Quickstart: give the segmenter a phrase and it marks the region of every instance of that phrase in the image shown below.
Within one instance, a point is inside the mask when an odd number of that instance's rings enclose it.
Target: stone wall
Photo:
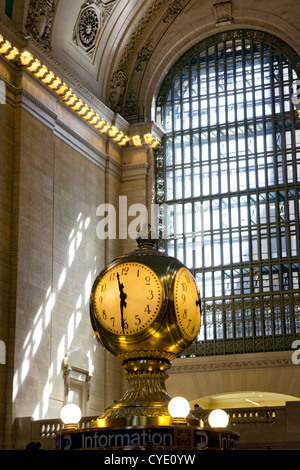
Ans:
[[[106,200],[108,184],[118,188],[119,173],[110,171],[106,161],[117,157],[119,151],[113,143],[109,147],[104,139],[69,111],[40,85],[23,71],[14,70],[7,64],[1,63],[0,76],[6,79],[7,103],[0,105],[0,151],[1,167],[0,208],[1,212],[0,327],[0,338],[7,346],[7,363],[0,365],[0,420],[5,426],[5,435],[0,436],[1,447],[14,447],[14,423],[16,419],[29,416],[34,419],[57,418],[66,398],[66,387],[63,366],[65,355],[75,350],[83,351],[88,359],[89,390],[87,394],[86,413],[95,415],[121,396],[121,372],[119,363],[96,343],[89,319],[89,296],[95,277],[118,252],[117,240],[112,240],[107,251],[106,241],[98,238],[96,232],[96,208]],[[109,193],[112,200],[116,199],[117,191]],[[83,365],[79,363],[75,365],[80,371]],[[116,168],[120,166],[116,159]]]

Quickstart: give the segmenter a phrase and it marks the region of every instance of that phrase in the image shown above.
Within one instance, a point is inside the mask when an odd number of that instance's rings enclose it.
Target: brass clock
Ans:
[[[184,267],[179,269],[176,275],[174,283],[174,302],[176,318],[178,323],[178,326],[183,336],[188,340],[193,341],[200,328],[200,318],[199,311],[200,301],[197,287],[194,278],[188,269]]]
[[[128,261],[107,270],[100,278],[95,288],[94,301],[95,314],[100,325],[109,332],[118,335],[130,336],[141,332],[150,326],[156,318],[160,311],[162,304],[162,285],[156,273],[146,265],[139,262],[132,262]]]
[[[138,249],[116,259],[97,276],[92,289],[90,303],[90,312],[93,329],[101,345],[123,361],[125,357],[139,357],[146,352],[148,357],[163,355],[173,358],[194,341],[198,333],[200,325],[200,298],[194,277],[188,269],[177,259],[166,255],[156,250],[149,240],[140,240]]]
[[[171,361],[194,341],[198,333],[200,325],[200,298],[195,280],[191,272],[177,259],[158,252],[152,239],[139,237],[137,249],[114,260],[96,278],[92,288],[90,300],[90,314],[93,330],[100,344],[122,361],[122,366],[126,371],[125,378],[128,382],[127,390],[121,400],[105,411],[96,421],[93,426],[116,426],[122,424],[124,419],[128,425],[139,422],[138,419],[153,420],[158,423],[169,422],[168,403],[170,399],[163,383],[167,377],[165,372],[170,366]]]

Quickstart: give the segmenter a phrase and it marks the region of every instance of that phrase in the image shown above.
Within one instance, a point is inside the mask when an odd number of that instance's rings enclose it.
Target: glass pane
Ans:
[[[168,253],[184,261],[194,272],[203,297],[203,322],[198,337],[201,341],[220,341],[226,338],[294,334],[296,318],[300,333],[300,311],[292,306],[300,287],[299,278],[299,258],[300,168],[300,125],[291,102],[291,82],[298,77],[290,63],[274,46],[263,42],[263,32],[260,40],[240,37],[236,30],[234,39],[225,40],[219,35],[220,41],[215,44],[202,43],[194,57],[182,61],[176,76],[172,78],[165,105],[159,104],[165,132],[165,157],[163,173],[158,180],[164,184],[164,197],[172,209],[168,209],[169,231],[173,240],[168,240]]]

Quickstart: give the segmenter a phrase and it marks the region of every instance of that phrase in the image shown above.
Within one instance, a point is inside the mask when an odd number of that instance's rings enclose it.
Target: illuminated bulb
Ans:
[[[58,95],[64,95],[67,90],[68,90],[68,86],[64,83],[62,83],[60,79],[56,79],[60,81],[60,85],[59,83],[57,90],[56,88],[55,91]]]
[[[96,113],[90,122],[90,124],[95,125],[97,124],[100,119],[99,115],[97,114]]]
[[[214,428],[225,428],[228,424],[229,419],[227,413],[223,410],[219,409],[215,409],[209,414],[208,419],[209,425]]]
[[[126,137],[123,138],[119,143],[119,145],[126,145],[127,142],[129,142],[130,138],[126,136]]]
[[[85,120],[90,120],[94,115],[95,117],[95,114],[93,110],[89,110],[85,116],[83,116]]]
[[[39,60],[37,59],[35,59],[33,63],[30,64],[27,68],[29,71],[34,73],[35,72],[41,67],[41,64]]]
[[[105,120],[102,118],[100,118],[100,120],[97,124],[96,126],[95,124],[95,128],[99,129],[105,124]]]
[[[72,94],[65,100],[67,105],[72,106],[78,101],[78,97],[74,94]]]
[[[0,33],[0,41],[1,43],[4,42],[4,38]]]
[[[0,49],[0,53],[3,54],[7,53],[12,47],[12,46],[10,42],[6,40],[1,46]]]
[[[89,111],[89,107],[88,106],[84,104],[78,112],[79,115],[83,115],[87,113]]]
[[[153,143],[154,139],[155,140],[154,136],[150,133],[148,134],[146,134],[143,136],[146,144],[150,144]]]
[[[15,47],[12,47],[14,48],[6,55],[5,54],[6,59],[11,60],[15,59],[19,54],[19,50]]]
[[[55,76],[53,72],[49,71],[43,79],[42,77],[42,82],[46,84],[49,84],[54,78],[55,80]]]
[[[111,126],[107,123],[100,129],[99,129],[101,133],[104,133],[108,131],[108,128],[109,130]]]
[[[136,146],[140,146],[141,144],[140,136],[138,135],[134,136],[133,135],[132,140],[134,145]]]
[[[111,137],[115,137],[118,132],[119,132],[117,127],[113,126],[112,126],[110,131],[109,132],[109,136]]]
[[[78,427],[78,424],[81,418],[81,411],[79,407],[77,405],[73,404],[66,404],[62,409],[60,415],[61,419],[65,425],[65,429],[76,428]]]
[[[39,78],[43,78],[46,74],[47,72],[48,74],[48,70],[47,67],[43,65],[38,71],[34,72],[35,76]]]
[[[171,400],[170,401],[168,405],[168,410],[170,414],[173,418],[175,423],[181,424],[185,424],[185,419],[189,413],[190,411],[190,407],[189,403],[185,398],[181,397],[176,397]]]
[[[150,146],[152,148],[156,148],[159,143],[159,142],[156,138],[154,141]]]
[[[122,132],[120,132],[113,138],[115,142],[119,142],[120,140],[124,138],[124,133]]]
[[[78,111],[83,105],[83,104],[82,100],[78,99],[72,104],[69,105],[71,106],[73,110]]]
[[[22,65],[27,66],[31,63],[34,59],[31,53],[26,50],[21,53],[20,58]]]

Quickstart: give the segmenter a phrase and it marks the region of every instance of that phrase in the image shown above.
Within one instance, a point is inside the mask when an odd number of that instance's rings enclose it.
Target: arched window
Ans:
[[[156,203],[166,206],[165,222],[168,229],[165,239],[165,247],[168,253],[180,259],[194,272],[203,301],[203,318],[198,340],[185,353],[191,355],[204,355],[291,349],[292,340],[300,334],[299,228],[300,194],[300,122],[291,100],[292,84],[297,77],[299,58],[289,46],[271,35],[257,31],[242,30],[223,33],[207,39],[191,49],[173,67],[164,81],[157,102],[157,116],[165,130],[164,144],[156,156]]]

